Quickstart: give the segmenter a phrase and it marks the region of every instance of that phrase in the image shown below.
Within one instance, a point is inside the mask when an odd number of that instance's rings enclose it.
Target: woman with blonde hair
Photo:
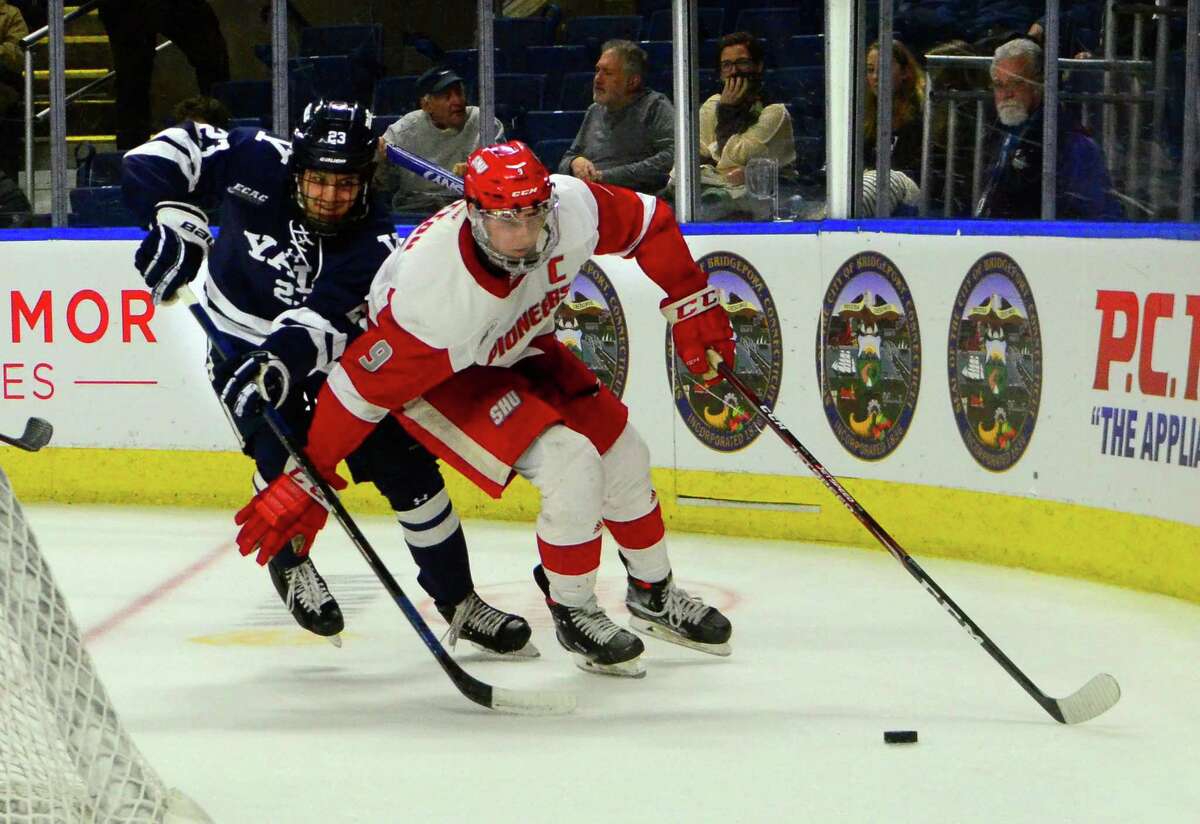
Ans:
[[[927,85],[926,73],[908,48],[898,40],[894,40],[892,48],[892,142],[891,169],[902,172],[914,180],[919,180],[922,132],[922,114]],[[868,169],[876,166],[876,132],[879,88],[878,75],[879,43],[875,42],[868,47],[866,58],[867,95],[864,128],[864,156]]]

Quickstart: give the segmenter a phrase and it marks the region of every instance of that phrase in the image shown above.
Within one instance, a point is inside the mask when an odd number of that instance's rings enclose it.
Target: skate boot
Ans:
[[[673,575],[669,574],[663,582],[649,583],[629,576],[626,605],[631,614],[630,626],[638,632],[722,657],[730,655],[731,624],[716,608],[706,605],[698,596],[693,596],[673,584]]]
[[[645,667],[639,658],[645,647],[639,638],[613,622],[598,605],[594,595],[583,607],[570,607],[556,603],[549,595],[549,583],[542,566],[534,567],[534,578],[543,592],[555,624],[557,638],[562,647],[571,652],[578,667],[586,671],[609,675],[638,678],[645,677]]]
[[[452,649],[458,639],[465,639],[481,650],[506,657],[523,658],[534,658],[540,655],[538,649],[530,642],[531,628],[527,621],[521,616],[504,612],[490,605],[473,591],[456,606],[437,604],[437,609],[450,625],[446,643]]]
[[[336,601],[310,559],[305,556],[297,565],[285,566],[276,555],[268,564],[271,579],[277,591],[298,624],[303,628],[319,636],[327,637],[334,646],[341,647],[339,634],[344,628],[343,615]]]

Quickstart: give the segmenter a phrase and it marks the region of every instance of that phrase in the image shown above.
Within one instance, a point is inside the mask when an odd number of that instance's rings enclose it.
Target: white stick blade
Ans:
[[[492,709],[511,714],[541,716],[549,716],[570,714],[576,707],[576,698],[573,693],[545,691],[521,691],[492,687]]]
[[[1074,693],[1056,702],[1066,724],[1075,724],[1084,722],[1101,715],[1117,703],[1121,694],[1120,688],[1115,678],[1110,675],[1102,673],[1097,675]]]

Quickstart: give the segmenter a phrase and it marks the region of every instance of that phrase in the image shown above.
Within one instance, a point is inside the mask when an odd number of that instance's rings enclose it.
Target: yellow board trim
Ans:
[[[844,485],[905,549],[918,558],[936,556],[1031,569],[1169,595],[1200,603],[1200,527],[1158,518],[1079,505],[939,487],[859,479],[843,479]],[[48,448],[34,454],[5,448],[2,464],[21,500],[201,507],[237,510],[251,495],[251,467],[246,457],[230,452]],[[675,530],[750,537],[793,540],[880,549],[874,538],[815,478],[685,470],[655,469],[654,480],[668,525]],[[462,517],[533,521],[539,508],[536,490],[518,478],[500,501],[491,499],[451,469],[444,472],[451,497]],[[678,496],[816,506],[820,511],[771,511],[679,505]],[[387,514],[387,505],[369,484],[352,488],[344,497],[353,512]]]

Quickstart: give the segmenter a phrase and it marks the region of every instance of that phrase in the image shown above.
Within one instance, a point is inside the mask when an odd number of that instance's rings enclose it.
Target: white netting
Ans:
[[[0,824],[75,824],[79,822],[167,822],[175,820],[208,821],[207,817],[183,797],[178,803],[188,811],[175,808],[175,796],[147,764],[122,727],[80,639],[80,633],[42,557],[6,475],[0,469]]]

